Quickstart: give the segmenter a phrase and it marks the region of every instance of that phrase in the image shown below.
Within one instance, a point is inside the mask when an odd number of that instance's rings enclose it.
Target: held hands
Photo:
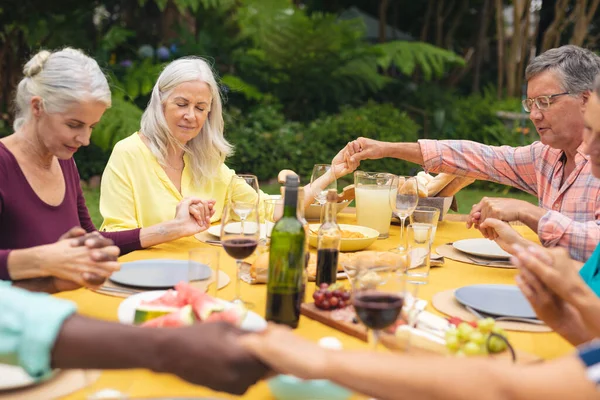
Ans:
[[[268,328],[263,332],[244,335],[239,340],[240,344],[268,365],[276,372],[282,374],[290,374],[303,379],[316,379],[324,377],[326,368],[328,351],[311,342],[296,335],[289,327],[269,323]]]
[[[510,222],[519,220],[519,212],[531,205],[525,201],[507,198],[496,198],[484,197],[481,201],[473,206],[467,220],[467,229],[473,226],[481,231],[485,238],[494,239],[494,233],[492,228],[481,228],[481,224],[488,218],[494,218],[503,221]]]
[[[174,220],[178,223],[180,231],[180,237],[190,236],[203,231],[209,228],[211,224],[210,220],[215,212],[214,206],[215,204],[215,200],[204,200],[192,197],[187,197],[180,202],[176,208],[176,214]]]
[[[268,371],[267,367],[246,349],[240,345],[240,339],[246,335],[242,330],[228,323],[220,322],[203,323],[184,328],[168,330],[173,336],[167,339],[164,347],[167,351],[162,351],[157,372],[167,372],[172,373],[192,383],[208,387],[214,390],[223,391],[238,395],[243,394],[248,388],[266,375]]]
[[[384,149],[385,143],[380,141],[375,140],[362,137],[360,137],[355,140],[348,143],[344,150],[344,158],[348,160],[347,162],[352,165],[356,164],[357,166],[362,160],[371,159],[380,159],[385,157]]]
[[[57,291],[73,290],[82,286],[94,288],[103,284],[105,279],[114,272],[119,270],[120,266],[117,260],[120,251],[118,247],[114,246],[112,240],[103,237],[97,232],[87,233],[81,227],[74,227],[60,237],[58,242],[44,246],[41,268],[53,279],[53,283]]]
[[[488,218],[480,224],[480,231],[488,233],[490,235],[488,239],[494,240],[502,249],[512,254],[514,254],[513,244],[519,244],[523,246],[527,246],[532,243],[524,238],[506,222],[493,218]]]
[[[359,162],[353,162],[345,155],[346,149],[344,148],[338,152],[336,156],[332,160],[331,164],[336,179],[351,173],[355,171],[359,167]]]

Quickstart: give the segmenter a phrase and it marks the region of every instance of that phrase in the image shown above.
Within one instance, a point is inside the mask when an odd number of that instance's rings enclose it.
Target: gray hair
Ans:
[[[562,86],[564,91],[568,91],[572,94],[578,94],[592,90],[595,77],[600,73],[600,57],[591,51],[574,45],[567,45],[551,49],[534,58],[527,67],[525,72],[527,81],[539,74],[546,71],[552,71],[556,73],[561,81]]]
[[[211,68],[204,59],[197,57],[183,57],[168,64],[161,73],[153,89],[149,103],[141,118],[141,132],[148,138],[150,149],[161,165],[165,166],[168,147],[183,149],[190,157],[193,180],[198,183],[205,179],[209,179],[216,176],[221,165],[224,161],[233,151],[232,147],[223,135],[224,125],[222,110],[222,102],[218,84]],[[171,93],[178,85],[192,81],[203,81],[209,86],[212,97],[209,114],[199,134],[185,145],[181,144],[169,130],[164,114],[163,105]]]
[[[595,78],[594,82],[594,86],[593,89],[595,93],[599,98],[600,96],[600,74]]]
[[[49,113],[56,113],[63,112],[71,105],[82,101],[93,100],[104,103],[107,107],[111,107],[111,92],[106,78],[96,61],[79,50],[71,48],[67,48],[54,52],[43,50],[34,55],[25,65],[23,69],[24,78],[18,84],[14,103],[16,117],[12,127],[17,130],[30,119],[30,102],[32,97],[37,96],[41,97],[44,110]]]

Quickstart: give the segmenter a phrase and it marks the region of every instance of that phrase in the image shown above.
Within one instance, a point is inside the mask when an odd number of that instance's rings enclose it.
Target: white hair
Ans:
[[[224,161],[233,151],[232,147],[224,137],[224,122],[222,112],[222,102],[218,85],[212,70],[208,63],[204,59],[197,57],[185,57],[174,61],[167,65],[160,75],[153,89],[149,103],[141,118],[141,132],[148,138],[150,149],[161,165],[165,166],[168,147],[181,148],[190,156],[193,180],[198,183],[205,179],[209,179],[216,176],[221,165]],[[173,135],[169,129],[165,118],[163,106],[173,89],[184,82],[199,81],[206,83],[209,87],[212,97],[209,114],[199,134],[183,146]]]
[[[71,48],[67,48],[54,52],[43,50],[34,55],[25,65],[23,69],[24,78],[18,83],[14,105],[16,117],[13,126],[15,130],[19,129],[22,125],[30,119],[30,102],[32,97],[40,96],[45,111],[49,113],[56,113],[63,112],[71,105],[78,102],[92,100],[101,102],[107,107],[111,107],[111,92],[106,78],[96,61],[79,50]]]

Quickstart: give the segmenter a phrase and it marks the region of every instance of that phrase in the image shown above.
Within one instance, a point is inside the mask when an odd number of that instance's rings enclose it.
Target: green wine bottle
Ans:
[[[304,288],[305,248],[306,236],[304,228],[297,215],[297,206],[299,181],[297,176],[288,176],[286,179],[284,201],[284,210],[282,218],[274,225],[271,235],[267,291],[266,320],[287,325],[295,329],[298,325],[300,314],[300,307],[304,299]]]

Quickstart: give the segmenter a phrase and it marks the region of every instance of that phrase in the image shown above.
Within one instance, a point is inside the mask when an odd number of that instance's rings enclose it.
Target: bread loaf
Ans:
[[[449,197],[453,196],[465,187],[473,183],[476,179],[465,177],[456,177],[453,181],[441,190],[438,194],[439,197]]]
[[[456,177],[453,175],[444,173],[440,173],[432,180],[431,180],[427,186],[428,196],[431,197],[435,197],[445,187],[453,181]]]
[[[427,186],[429,182],[429,181],[425,176],[421,176],[417,175],[416,180],[417,180],[418,190],[418,195],[423,198],[428,197],[428,191]]]

